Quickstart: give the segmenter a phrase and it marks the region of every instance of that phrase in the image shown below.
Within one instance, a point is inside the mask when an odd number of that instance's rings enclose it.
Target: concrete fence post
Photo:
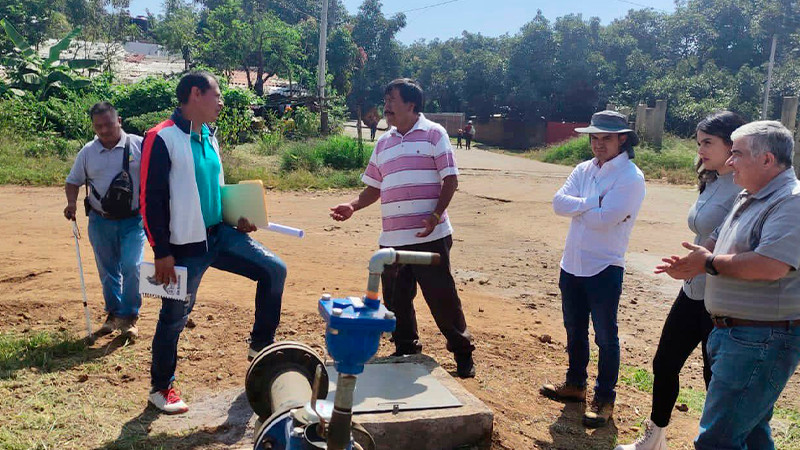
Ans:
[[[794,162],[795,172],[800,175],[800,157],[797,156],[800,151],[800,127],[797,126],[797,116],[799,100],[797,96],[785,96],[783,100],[781,116],[781,123],[795,134],[795,140],[794,153],[795,151]]]
[[[646,127],[646,113],[647,105],[643,103],[639,103],[636,107],[636,114],[635,131],[641,135]]]

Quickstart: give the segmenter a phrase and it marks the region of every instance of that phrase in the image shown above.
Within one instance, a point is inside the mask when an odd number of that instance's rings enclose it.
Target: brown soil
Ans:
[[[620,384],[614,425],[594,431],[580,425],[580,406],[565,406],[538,396],[541,383],[562,380],[566,369],[565,340],[557,285],[558,263],[569,220],[553,214],[549,200],[571,169],[475,150],[458,152],[461,186],[449,210],[455,229],[452,259],[469,326],[476,339],[477,378],[461,382],[495,411],[494,449],[607,449],[636,437],[641,420],[649,415],[650,395]],[[70,225],[60,216],[65,202],[60,188],[0,187],[0,320],[3,332],[27,333],[39,329],[65,329],[80,335],[83,329],[80,286]],[[367,262],[376,245],[379,229],[379,207],[373,206],[344,223],[334,223],[328,216],[328,208],[353,196],[354,192],[268,193],[272,221],[306,229],[306,238],[301,240],[261,231],[253,236],[278,253],[289,266],[279,338],[306,342],[323,352],[323,325],[316,312],[316,301],[324,291],[339,295],[359,295],[365,287]],[[652,275],[652,268],[661,256],[680,251],[680,242],[689,237],[684,217],[696,193],[688,186],[677,187],[650,182],[643,210],[634,229],[619,316],[623,365],[649,369],[664,318],[681,284],[670,279]],[[246,340],[252,319],[254,282],[211,269],[204,278],[192,318],[196,326],[183,332],[177,376],[187,401],[244,384]],[[141,338],[135,345],[117,349],[118,340],[102,339],[91,348],[95,359],[121,358],[113,373],[91,372],[78,378],[79,368],[64,368],[56,387],[81,390],[120,399],[116,406],[90,397],[80,405],[99,422],[75,431],[66,446],[78,448],[132,444],[139,448],[147,447],[146,430],[140,443],[131,442],[125,431],[143,417],[149,376],[149,348],[160,303],[145,298],[140,321]],[[421,298],[417,302],[425,350],[449,371],[456,368]],[[697,430],[698,411],[675,412],[668,433],[671,448],[688,448]],[[101,322],[102,295],[87,237],[80,242],[94,324]],[[702,389],[699,350],[689,361],[682,377],[683,385]],[[798,379],[791,380],[780,403],[797,408]],[[28,395],[25,386],[11,386],[8,393],[22,399]],[[391,352],[387,341],[382,342],[381,356]],[[161,441],[168,448],[188,441]],[[119,422],[102,420],[106,411]],[[590,375],[596,373],[596,359],[590,366]],[[79,218],[84,235],[86,220]]]

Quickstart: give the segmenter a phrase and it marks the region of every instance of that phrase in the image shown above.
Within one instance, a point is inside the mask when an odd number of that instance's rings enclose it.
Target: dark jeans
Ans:
[[[472,337],[468,331],[459,296],[451,272],[449,254],[452,243],[452,237],[448,236],[441,239],[420,244],[394,247],[396,250],[433,252],[441,255],[441,264],[436,266],[394,264],[386,267],[382,275],[382,289],[386,307],[395,313],[397,322],[393,337],[396,348],[407,353],[411,353],[420,348],[416,316],[413,302],[419,285],[436,323],[439,329],[447,341],[447,350],[456,353],[473,352]]]
[[[616,266],[609,266],[598,274],[590,277],[578,277],[561,270],[559,284],[562,296],[562,306],[564,323],[567,334],[567,347],[569,363],[566,379],[568,383],[585,387],[588,376],[587,371],[590,354],[588,335],[589,320],[591,315],[595,333],[595,341],[599,348],[598,375],[594,391],[596,400],[604,402],[614,402],[616,395],[615,389],[618,379],[620,359],[620,351],[618,335],[617,316],[619,300],[621,293],[624,268]]]
[[[281,302],[287,269],[282,260],[249,236],[225,224],[220,224],[215,232],[209,233],[207,240],[208,250],[205,254],[198,256],[176,258],[176,265],[188,267],[187,290],[187,302],[170,299],[162,299],[162,305],[152,345],[151,383],[154,390],[166,389],[174,379],[177,359],[178,340],[196,301],[196,294],[203,275],[209,267],[241,275],[257,282],[255,302],[255,319],[251,335],[253,347],[260,347],[272,343],[280,320]]]
[[[465,139],[466,149],[470,149],[471,147],[472,137],[468,136],[466,136]]]
[[[709,313],[705,309],[703,301],[690,298],[681,290],[666,319],[653,363],[654,377],[651,419],[658,427],[666,427],[670,420],[672,411],[679,393],[679,374],[686,361],[698,344],[702,343],[703,369],[704,380],[707,388],[711,380],[711,370],[706,346],[710,332],[713,328]]]

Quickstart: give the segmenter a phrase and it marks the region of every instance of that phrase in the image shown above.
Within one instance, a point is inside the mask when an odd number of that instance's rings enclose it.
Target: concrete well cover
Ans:
[[[425,365],[416,363],[386,363],[382,364],[367,364],[363,373],[358,376],[354,396],[354,414],[394,411],[395,407],[401,411],[448,408],[458,407],[463,405],[446,387],[442,385]],[[333,401],[335,397],[336,383],[339,374],[332,365],[326,367],[329,375],[330,382],[327,400]]]

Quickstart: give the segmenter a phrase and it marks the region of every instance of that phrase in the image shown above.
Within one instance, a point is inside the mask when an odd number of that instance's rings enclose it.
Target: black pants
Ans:
[[[711,370],[707,353],[706,344],[713,325],[709,314],[706,310],[702,300],[694,300],[688,297],[682,288],[666,319],[653,363],[654,380],[651,419],[658,427],[666,427],[670,420],[672,411],[679,393],[679,374],[686,361],[698,344],[702,343],[703,369],[704,380],[707,388],[711,378]]]
[[[393,247],[397,250],[433,252],[441,255],[441,263],[437,266],[394,264],[385,268],[382,277],[382,289],[386,307],[395,313],[397,321],[396,329],[392,336],[397,349],[406,353],[413,353],[420,348],[416,316],[413,301],[417,292],[418,283],[439,329],[447,341],[447,350],[456,353],[464,353],[473,351],[472,337],[468,331],[460,300],[450,268],[449,254],[452,243],[452,237],[448,236],[441,239],[420,244]]]
[[[471,149],[472,136],[465,136],[466,145],[466,149]]]

